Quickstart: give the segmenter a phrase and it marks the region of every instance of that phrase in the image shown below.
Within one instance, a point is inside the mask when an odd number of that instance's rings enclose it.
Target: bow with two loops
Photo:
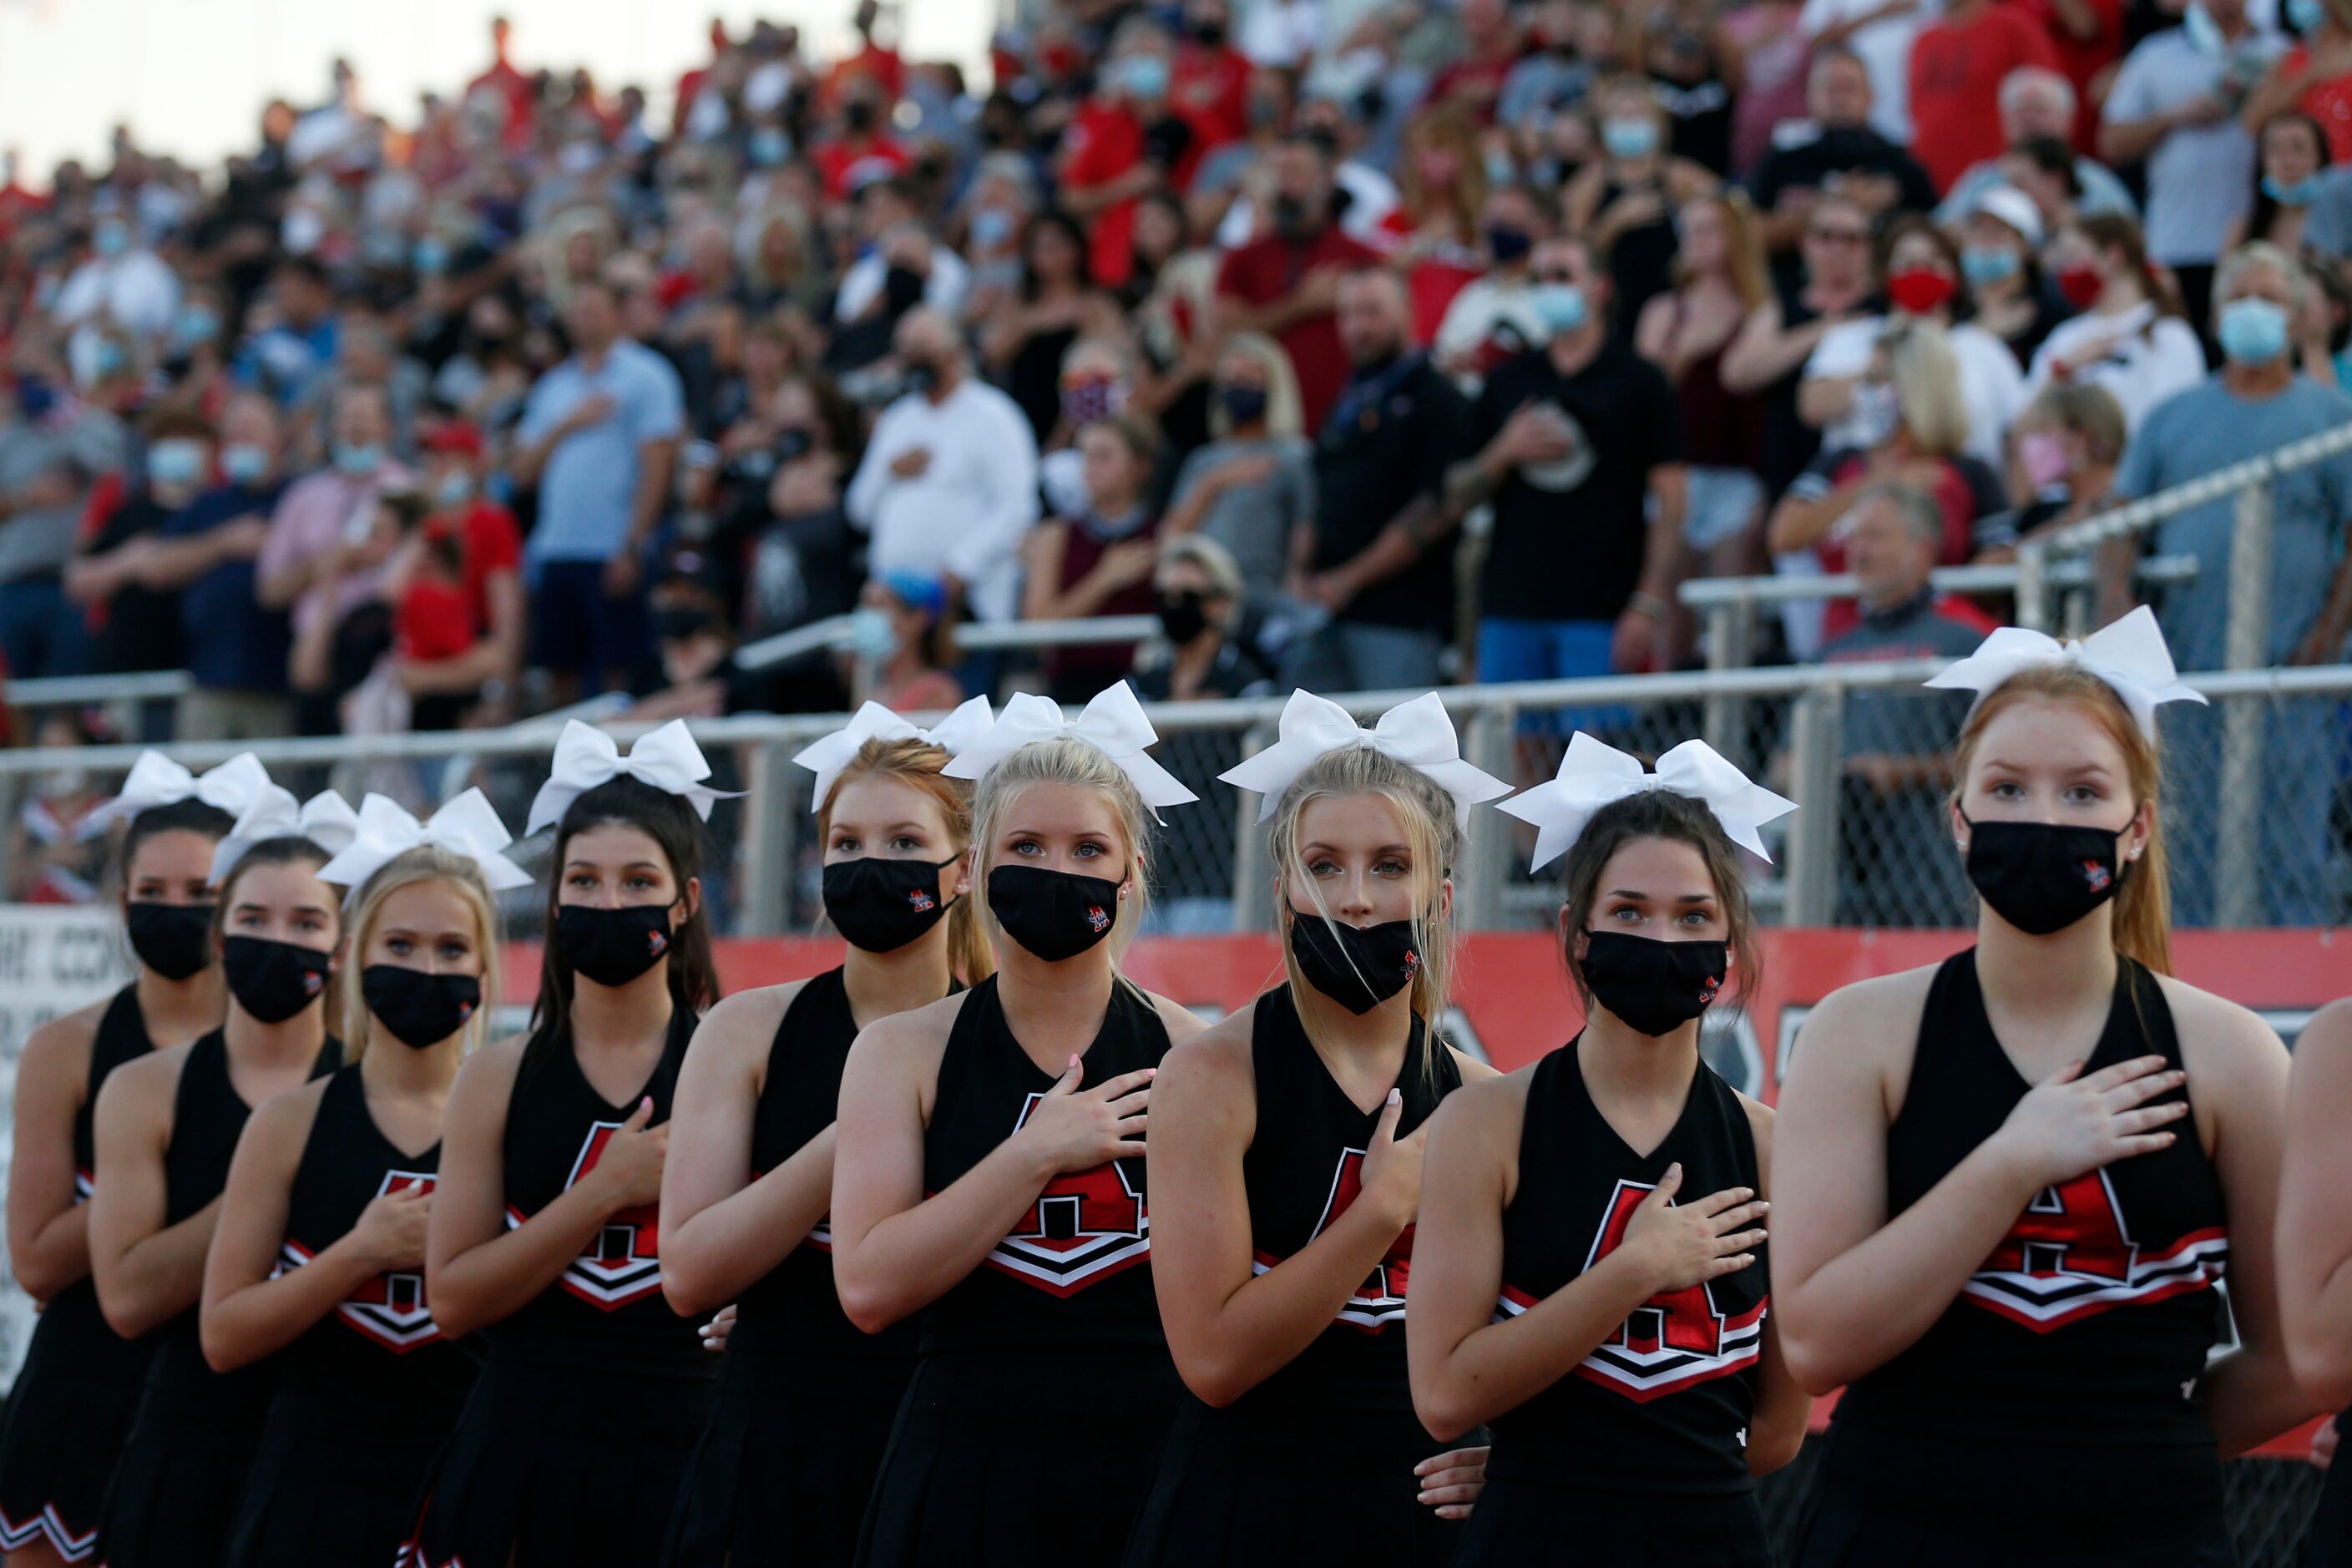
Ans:
[[[879,703],[865,701],[845,727],[812,743],[793,757],[795,763],[815,773],[812,811],[822,811],[837,779],[868,741],[916,740],[942,748],[953,759],[993,722],[993,714],[986,696],[975,696],[964,701],[932,729],[922,729]]]
[[[550,777],[535,795],[527,822],[526,837],[559,821],[576,797],[623,774],[688,801],[701,820],[708,821],[716,800],[739,798],[741,792],[719,791],[702,783],[712,772],[683,720],[672,720],[640,737],[625,756],[609,733],[574,719],[568,721],[558,741]]]
[[[1976,703],[2017,675],[2030,668],[2067,665],[2079,667],[2108,685],[2119,697],[2147,736],[2156,737],[2155,708],[2166,702],[2184,700],[2205,704],[2207,698],[2179,681],[2178,673],[2153,611],[2144,605],[2084,640],[2062,643],[2042,632],[2013,626],[1995,630],[1973,654],[1958,661],[1925,683],[1930,688],[1973,690]]]
[[[199,776],[159,751],[144,751],[131,768],[119,795],[86,814],[74,837],[85,840],[101,835],[110,825],[155,808],[194,798],[226,813],[233,818],[241,816],[271,784],[267,771],[254,752],[242,752]]]
[[[332,789],[320,792],[298,806],[292,793],[276,784],[266,785],[215,848],[210,877],[216,886],[251,847],[271,837],[304,837],[333,857],[350,847],[356,834],[359,821],[347,802]]]
[[[1766,859],[1770,859],[1758,831],[1762,825],[1797,809],[1796,804],[1752,783],[1735,766],[1700,739],[1685,742],[1660,756],[1655,773],[1645,772],[1638,759],[1580,731],[1573,735],[1555,778],[1501,805],[1500,810],[1536,826],[1539,831],[1530,870],[1541,868],[1573,846],[1593,816],[1605,806],[1647,790],[1664,790],[1696,799],[1706,805],[1732,841]]]
[[[1370,730],[1360,726],[1347,710],[1328,699],[1295,689],[1281,716],[1276,742],[1220,775],[1224,782],[1262,794],[1259,822],[1272,816],[1284,793],[1317,759],[1329,752],[1358,746],[1377,750],[1432,778],[1455,801],[1458,818],[1465,824],[1472,805],[1509,794],[1512,786],[1461,759],[1457,735],[1441,700],[1433,691],[1387,710]]]
[[[468,788],[422,822],[392,798],[372,792],[362,800],[352,841],[320,870],[321,879],[350,889],[353,896],[383,866],[410,849],[430,845],[476,862],[493,892],[531,886],[534,879],[501,853],[513,840],[480,788]]]
[[[1159,739],[1128,682],[1121,680],[1095,696],[1076,721],[1066,719],[1060,706],[1045,697],[1026,693],[1013,697],[988,730],[973,737],[943,771],[948,776],[978,780],[998,763],[1030,743],[1066,737],[1082,741],[1104,753],[1128,775],[1158,821],[1160,807],[1193,802],[1199,797],[1145,752]]]

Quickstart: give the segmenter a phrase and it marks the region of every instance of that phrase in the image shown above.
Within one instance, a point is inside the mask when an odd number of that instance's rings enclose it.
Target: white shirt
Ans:
[[[1391,238],[1382,229],[1383,223],[1401,203],[1401,193],[1392,180],[1370,165],[1351,160],[1339,163],[1334,171],[1334,185],[1348,193],[1350,199],[1339,226],[1346,236],[1379,249]],[[1247,245],[1256,235],[1256,213],[1251,197],[1242,195],[1230,205],[1213,237],[1221,248],[1230,250]]]
[[[1873,88],[1872,124],[1883,136],[1907,148],[1913,136],[1907,104],[1908,72],[1913,43],[1918,31],[1941,15],[1940,0],[1924,0],[1909,12],[1876,22],[1850,36],[1846,45],[1864,66]],[[1809,41],[1832,26],[1879,8],[1884,0],[1806,0],[1798,25]]]
[[[2204,265],[2217,262],[2228,226],[2250,208],[2257,156],[2256,142],[2231,113],[2214,125],[2172,130],[2147,155],[2146,239],[2148,255],[2169,265]],[[2175,27],[2146,38],[2125,58],[2103,107],[2103,121],[2108,124],[2141,122],[2203,95],[2222,96],[2227,59],[2200,51],[2184,28]],[[2259,31],[2241,38],[2231,53],[2243,57],[2250,73],[2284,50],[2284,41]]]
[[[135,247],[112,258],[94,257],[79,264],[59,290],[53,311],[58,321],[76,327],[103,317],[141,338],[158,338],[172,327],[181,296],[180,285],[171,268],[150,250]]]
[[[1971,323],[1951,327],[1947,335],[1958,363],[1962,397],[1969,421],[1969,436],[1964,450],[1999,469],[2003,462],[2003,440],[2008,427],[2025,402],[2024,378],[2011,350],[2000,339]],[[1859,377],[1866,373],[1878,337],[1885,329],[1886,318],[1874,317],[1829,328],[1807,363],[1802,374],[1805,380]],[[1823,431],[1824,448],[1864,444],[1847,420],[1837,421]]]
[[[835,299],[835,320],[845,324],[857,320],[884,289],[889,267],[878,249],[870,249],[845,271]],[[936,243],[932,246],[929,269],[924,290],[924,303],[951,316],[956,314],[969,284],[969,268],[951,248]]]
[[[1549,337],[1534,310],[1535,282],[1524,273],[1516,279],[1483,276],[1465,286],[1450,303],[1432,342],[1433,354],[1445,369],[1461,361],[1475,361],[1483,348],[1506,331],[1516,335],[1522,347],[1541,344]],[[1485,366],[1475,366],[1457,382],[1472,389],[1483,384]]]
[[[1015,403],[967,372],[961,383],[939,405],[919,395],[904,395],[882,413],[845,500],[849,521],[870,536],[869,571],[874,576],[902,570],[933,577],[952,574],[966,583],[972,609],[984,620],[1005,620],[1016,614],[1021,539],[1038,519],[1038,457],[1033,430]],[[929,465],[918,478],[902,478],[890,470],[897,458],[918,447],[929,452]]]
[[[2114,395],[2124,414],[2127,433],[2136,432],[2147,411],[2205,378],[2207,366],[2196,331],[2178,318],[2158,316],[2154,304],[2146,302],[2116,316],[2086,313],[2071,319],[2054,328],[2035,355],[2027,377],[2026,395],[2030,400],[2052,380],[2052,366],[2062,357],[2074,364],[2074,381],[2102,386]]]

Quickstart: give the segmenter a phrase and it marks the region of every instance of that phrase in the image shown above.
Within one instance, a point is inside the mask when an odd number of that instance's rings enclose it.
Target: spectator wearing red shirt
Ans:
[[[878,176],[894,175],[906,170],[910,161],[905,150],[882,129],[886,100],[869,81],[853,81],[846,89],[841,107],[838,133],[813,148],[811,157],[824,180],[827,198],[841,202]]]
[[[423,493],[430,507],[414,548],[394,560],[386,588],[394,604],[395,676],[414,703],[414,729],[451,729],[478,702],[501,697],[520,670],[525,638],[525,605],[520,575],[521,539],[511,512],[479,493],[486,448],[480,432],[471,424],[454,420],[429,431],[424,438]]]
[[[711,64],[696,67],[683,73],[675,86],[671,132],[673,136],[682,135],[686,130],[689,114],[701,90],[713,75],[718,59],[726,54],[730,46],[724,21],[714,17],[711,25],[709,37],[713,58]]]
[[[860,43],[856,52],[837,63],[828,74],[825,89],[828,99],[845,96],[861,79],[878,90],[886,102],[895,102],[904,90],[906,68],[901,55],[894,48],[877,43],[874,34],[878,18],[878,6],[875,0],[862,0],[854,14],[854,26]]]
[[[1200,157],[1200,140],[1171,99],[1171,47],[1165,33],[1145,21],[1124,25],[1102,69],[1098,92],[1078,109],[1063,136],[1055,180],[1065,208],[1088,225],[1090,270],[1097,283],[1110,289],[1125,286],[1134,267],[1133,220],[1139,197],[1165,184],[1182,190]]]
[[[465,93],[469,100],[478,92],[493,93],[506,104],[507,112],[503,136],[510,149],[528,145],[532,131],[536,95],[531,78],[511,64],[509,50],[512,26],[503,15],[491,18],[490,28],[494,57],[493,65],[468,83]]]
[[[1176,51],[1171,69],[1171,104],[1194,130],[1202,153],[1242,139],[1249,130],[1249,85],[1253,68],[1249,59],[1230,43],[1230,10],[1226,0],[1190,0],[1183,12],[1185,37]]]
[[[1238,331],[1262,331],[1277,339],[1288,355],[1298,381],[1306,429],[1320,429],[1349,373],[1349,362],[1339,338],[1334,310],[1339,281],[1346,273],[1379,263],[1377,254],[1341,233],[1332,216],[1333,177],[1329,148],[1318,137],[1293,134],[1279,143],[1269,159],[1273,176],[1272,232],[1228,253],[1218,274],[1213,341]]]
[[[1909,76],[1909,106],[1915,128],[1913,149],[1940,195],[1973,163],[2000,156],[2004,149],[1999,110],[2000,83],[2012,71],[2026,65],[2058,70],[2063,64],[2045,30],[2021,7],[1982,0],[1953,0],[1941,19],[1922,28],[1913,45]]]
[[[1441,70],[1432,83],[1427,100],[1433,105],[1457,103],[1473,113],[1483,123],[1492,124],[1505,79],[1523,54],[1522,38],[1504,0],[1462,0],[1457,13],[1466,48],[1464,56]]]
[[[2058,58],[2059,68],[2074,89],[2077,102],[2086,108],[2076,116],[2072,139],[2078,152],[2087,155],[2095,153],[2100,94],[2094,91],[2094,83],[2106,68],[2121,58],[2125,48],[2124,0],[2012,0],[2013,5],[2039,21]]]
[[[2277,113],[2289,109],[2299,110],[2319,124],[2326,137],[2329,163],[2352,163],[2352,28],[2345,18],[2352,10],[2352,0],[2311,6],[2317,14],[2316,24],[2306,30],[2301,42],[2281,56],[2246,100],[2240,112],[2240,122],[2256,138]]]

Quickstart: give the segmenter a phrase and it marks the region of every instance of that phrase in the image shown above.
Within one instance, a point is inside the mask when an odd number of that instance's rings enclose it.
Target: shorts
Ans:
[[[1761,515],[1765,496],[1762,481],[1748,469],[1720,467],[1692,467],[1687,469],[1687,498],[1683,534],[1690,548],[1704,552],[1741,535]]]
[[[648,606],[643,585],[622,600],[607,597],[604,588],[604,561],[556,561],[539,563],[530,604],[530,662],[534,667],[583,676],[583,696],[601,691],[606,676],[623,678],[651,652]]]

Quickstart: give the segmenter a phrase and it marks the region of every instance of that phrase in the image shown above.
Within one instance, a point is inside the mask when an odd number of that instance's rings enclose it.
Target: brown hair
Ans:
[[[1565,857],[1563,878],[1563,953],[1570,978],[1589,1013],[1595,1003],[1576,955],[1571,933],[1586,929],[1601,893],[1601,879],[1610,861],[1621,849],[1641,839],[1657,838],[1687,845],[1699,855],[1716,889],[1737,976],[1737,1007],[1744,1006],[1761,981],[1763,960],[1739,853],[1709,806],[1698,799],[1659,788],[1631,795],[1596,811]]]
[[[213,928],[215,948],[226,937],[226,921],[234,904],[236,888],[249,869],[267,865],[308,864],[315,871],[326,866],[332,858],[327,850],[304,835],[289,834],[262,839],[247,847],[221,879],[215,905]],[[329,1037],[332,1039],[332,1022],[341,1016],[342,1005],[341,973],[330,973],[323,993],[322,1019],[329,1022]],[[331,898],[328,902],[337,916],[337,946],[341,945],[344,932],[339,900]]]
[[[2098,252],[2120,249],[2129,268],[2137,274],[2144,289],[2159,315],[2183,319],[2186,310],[2177,289],[2150,263],[2141,226],[2130,216],[2117,213],[2099,213],[2078,216],[2072,226]]]
[[[2075,665],[2050,665],[2025,668],[1983,696],[1964,723],[1953,757],[1955,807],[1960,800],[1973,753],[1992,720],[2020,702],[2035,700],[2074,705],[2099,725],[2122,752],[2136,809],[2143,805],[2150,808],[2151,826],[2143,853],[2137,862],[2125,862],[2114,902],[2113,939],[2116,951],[2159,974],[2170,974],[2168,871],[2159,810],[2161,760],[2157,747],[2111,687],[2092,672]]]
[[[950,758],[939,745],[911,738],[894,739],[868,739],[836,777],[818,808],[819,847],[830,837],[833,810],[842,784],[857,775],[875,774],[896,779],[933,798],[940,808],[953,848],[961,857],[972,843],[973,816],[971,784],[946,777],[942,772]],[[984,898],[977,878],[971,888],[947,913],[949,960],[951,973],[969,987],[994,973],[993,952],[982,929],[979,908]]]

